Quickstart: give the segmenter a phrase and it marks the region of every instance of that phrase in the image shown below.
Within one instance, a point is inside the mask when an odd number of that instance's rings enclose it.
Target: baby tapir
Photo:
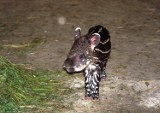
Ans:
[[[72,47],[63,65],[63,67],[68,73],[72,73],[79,72],[83,71],[83,72],[85,79],[85,97],[87,98],[98,99],[99,97],[99,85],[100,81],[102,78],[106,78],[105,67],[106,69],[106,64],[110,54],[111,48],[110,36],[108,30],[104,27],[100,25],[96,25],[98,26],[91,27],[86,35],[81,35],[81,30],[78,26],[75,30],[75,39]]]

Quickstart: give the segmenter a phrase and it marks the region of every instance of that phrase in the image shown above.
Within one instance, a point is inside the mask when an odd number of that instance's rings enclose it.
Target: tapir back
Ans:
[[[109,32],[106,28],[100,25],[98,25],[89,29],[88,34],[99,33],[101,37],[100,43],[96,46],[94,50],[93,55],[94,58],[99,60],[102,61],[107,60],[109,57],[111,49],[111,44]]]

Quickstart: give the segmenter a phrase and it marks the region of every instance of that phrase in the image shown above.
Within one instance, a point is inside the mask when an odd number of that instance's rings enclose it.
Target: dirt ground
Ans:
[[[0,55],[5,56],[13,62],[19,65],[26,65],[30,68],[48,70],[58,70],[62,69],[62,64],[73,42],[74,38],[73,36],[75,27],[80,26],[84,35],[90,27],[99,24],[105,26],[110,32],[112,44],[112,51],[110,59],[107,66],[108,79],[102,82],[100,96],[101,94],[101,100],[95,102],[83,100],[83,89],[67,98],[66,101],[72,102],[74,106],[73,110],[68,111],[68,113],[143,113],[160,113],[160,0],[81,0],[0,0]],[[79,86],[83,85],[83,77],[77,77],[73,78],[73,80]],[[71,84],[75,89],[77,85]]]

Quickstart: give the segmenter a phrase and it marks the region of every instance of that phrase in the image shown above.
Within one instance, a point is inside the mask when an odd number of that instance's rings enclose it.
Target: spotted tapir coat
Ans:
[[[111,48],[110,36],[108,30],[104,27],[100,25],[96,25],[98,26],[91,27],[86,35],[81,35],[81,30],[78,26],[75,30],[75,40],[71,49],[63,65],[63,67],[68,73],[72,73],[79,72],[83,71],[83,72],[85,79],[85,97],[90,97],[93,99],[98,99],[99,97],[99,87],[100,81],[102,78],[106,78],[106,72],[105,74],[106,64],[110,54]]]

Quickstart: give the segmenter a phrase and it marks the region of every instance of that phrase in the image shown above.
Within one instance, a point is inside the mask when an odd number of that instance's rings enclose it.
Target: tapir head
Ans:
[[[81,36],[81,30],[78,26],[75,30],[75,36],[74,36],[75,38],[74,42],[72,46],[72,48],[71,48],[66,60],[64,61],[63,68],[69,73],[81,72],[82,71],[89,65],[92,59],[92,52],[93,52],[95,47],[99,44],[100,40],[100,35],[98,33],[88,34]]]

